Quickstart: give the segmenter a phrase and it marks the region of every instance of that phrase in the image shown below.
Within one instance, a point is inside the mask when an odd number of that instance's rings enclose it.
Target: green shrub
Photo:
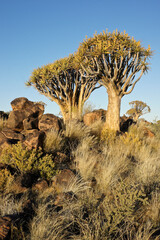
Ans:
[[[25,147],[20,142],[8,148],[3,150],[1,157],[0,162],[7,164],[16,169],[16,170],[18,174],[23,174],[27,172],[32,172],[39,171],[42,177],[49,179],[56,174],[55,165],[52,159],[52,155],[48,155],[48,154],[44,156],[43,155],[42,149],[40,147],[38,150],[34,149],[30,150]]]
[[[14,178],[11,174],[9,170],[5,169],[1,169],[3,170],[0,170],[0,191],[4,191],[7,187],[11,185],[14,179]]]
[[[108,198],[107,195],[103,203],[104,213],[106,217],[107,221],[106,222],[106,230],[108,230],[108,234],[110,235],[114,234],[119,233],[119,228],[124,226],[123,225],[127,223],[127,225],[137,221],[136,216],[137,211],[139,211],[141,206],[147,205],[148,203],[148,199],[144,193],[143,190],[138,188],[137,186],[131,185],[127,182],[123,181],[120,181],[117,185],[117,186],[110,190],[111,195]]]
[[[52,156],[47,154],[48,155],[43,156],[45,157],[39,158],[37,165],[37,169],[39,170],[41,177],[45,178],[45,179],[49,180],[55,175],[58,173],[58,170],[55,169],[55,163],[53,161]]]

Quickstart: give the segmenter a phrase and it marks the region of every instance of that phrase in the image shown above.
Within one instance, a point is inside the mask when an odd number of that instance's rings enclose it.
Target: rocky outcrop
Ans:
[[[9,117],[7,123],[7,127],[12,129],[16,131],[21,131],[25,129],[33,129],[31,126],[35,128],[38,127],[38,119],[43,115],[44,111],[44,105],[30,101],[26,98],[22,98],[17,98],[11,102],[11,104],[13,111],[10,112]],[[37,125],[36,123],[37,121]]]
[[[99,120],[103,121],[104,122],[106,118],[106,115],[107,111],[102,109],[98,109],[100,110],[94,110],[93,112],[87,113],[83,116],[83,121],[85,125],[89,126],[95,122]]]
[[[9,115],[6,126],[0,133],[0,153],[3,148],[15,143],[19,141],[23,142],[29,149],[41,147],[43,146],[43,141],[45,136],[45,132],[52,128],[56,131],[60,131],[62,125],[61,120],[61,119],[52,114],[44,114],[44,105],[40,103],[35,103],[23,97],[22,97],[14,99],[11,103],[12,109],[12,110]],[[0,111],[2,116],[4,112]]]

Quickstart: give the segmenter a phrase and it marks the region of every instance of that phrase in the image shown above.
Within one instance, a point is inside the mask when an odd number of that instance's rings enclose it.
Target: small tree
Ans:
[[[89,75],[82,69],[80,67],[74,60],[74,55],[69,55],[71,56],[56,61],[53,63],[34,70],[31,76],[29,81],[27,83],[28,86],[32,86],[36,88],[39,92],[58,104],[60,108],[64,121],[75,119],[80,119],[81,121],[82,115],[82,111],[84,103],[89,97],[92,91],[101,86],[96,86],[97,82],[98,82],[96,77]]]
[[[120,131],[120,112],[121,100],[123,96],[129,94],[134,90],[135,84],[139,81],[142,76],[148,69],[148,64],[147,60],[151,55],[152,53],[149,46],[148,49],[143,48],[138,40],[138,42],[131,38],[125,33],[121,33],[116,31],[112,33],[104,32],[88,39],[88,38],[81,43],[76,55],[77,60],[80,64],[82,68],[86,71],[88,75],[95,73],[99,79],[99,83],[105,87],[107,91],[108,95],[108,107],[106,119],[106,123],[105,127],[116,131]]]
[[[149,106],[145,103],[141,101],[136,100],[138,101],[133,101],[129,103],[131,105],[131,109],[130,109],[125,113],[128,115],[132,117],[135,122],[137,121],[139,117],[145,114],[150,112],[151,110]]]

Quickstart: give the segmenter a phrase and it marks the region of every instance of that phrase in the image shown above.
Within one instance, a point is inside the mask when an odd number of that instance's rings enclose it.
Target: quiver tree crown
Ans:
[[[36,88],[39,92],[58,104],[62,113],[64,120],[70,120],[74,118],[78,119],[82,119],[82,110],[84,103],[89,97],[92,91],[101,86],[96,86],[97,82],[98,82],[97,78],[93,78],[92,76],[88,76],[81,68],[78,62],[75,60],[74,55],[69,55],[71,56],[55,61],[54,63],[46,65],[34,70],[27,84],[28,86],[32,86]]]
[[[121,33],[117,31],[110,33],[104,31],[104,32],[100,34],[96,34],[90,38],[86,38],[80,45],[77,52],[76,51],[75,57],[78,63],[88,76],[96,76],[99,80],[100,85],[102,85],[106,88],[108,95],[108,106],[106,118],[106,128],[118,131],[120,130],[120,114],[121,98],[126,95],[132,92],[136,83],[139,81],[142,76],[149,68],[149,59],[152,55],[152,51],[150,50],[150,46],[146,49],[142,47],[140,41],[137,41],[130,37],[125,32]]]
[[[133,89],[135,85],[140,79],[143,74],[149,69],[149,61],[148,61],[152,54],[152,52],[149,45],[147,50],[143,46],[142,48],[140,41],[136,41],[133,37],[129,37],[125,32],[121,33],[115,30],[113,33],[103,31],[103,33],[97,34],[90,38],[86,38],[80,45],[78,50],[76,56],[77,61],[81,66],[88,74],[93,75],[98,74],[96,75],[100,78],[99,82],[106,87],[108,83],[112,83],[116,91],[122,96],[130,93]],[[136,78],[136,73],[140,73],[140,75]]]

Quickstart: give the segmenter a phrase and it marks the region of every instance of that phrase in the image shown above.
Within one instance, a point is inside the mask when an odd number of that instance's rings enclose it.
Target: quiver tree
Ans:
[[[120,131],[120,114],[121,98],[125,95],[129,94],[134,90],[135,84],[139,81],[142,76],[148,69],[148,59],[152,53],[149,46],[148,49],[143,48],[138,40],[138,42],[128,36],[125,32],[123,33],[118,32],[108,33],[107,31],[100,34],[94,36],[83,41],[80,45],[76,55],[77,60],[83,69],[89,75],[95,73],[99,79],[99,83],[105,87],[107,91],[108,95],[108,105],[105,128]]]
[[[136,100],[138,101],[133,101],[129,103],[131,105],[131,109],[130,109],[125,113],[128,115],[133,118],[134,121],[136,122],[140,116],[144,115],[145,114],[150,112],[151,110],[149,106],[145,103],[141,101],[140,101]]]
[[[52,101],[56,102],[59,106],[65,123],[67,120],[76,119],[81,120],[82,116],[82,111],[84,103],[89,97],[92,91],[101,86],[96,86],[97,82],[97,78],[93,76],[89,75],[80,68],[76,61],[74,63],[74,55],[69,55],[71,56],[56,61],[53,63],[34,70],[31,76],[29,81],[26,83],[28,86],[32,86],[36,88],[38,92],[44,95]]]

